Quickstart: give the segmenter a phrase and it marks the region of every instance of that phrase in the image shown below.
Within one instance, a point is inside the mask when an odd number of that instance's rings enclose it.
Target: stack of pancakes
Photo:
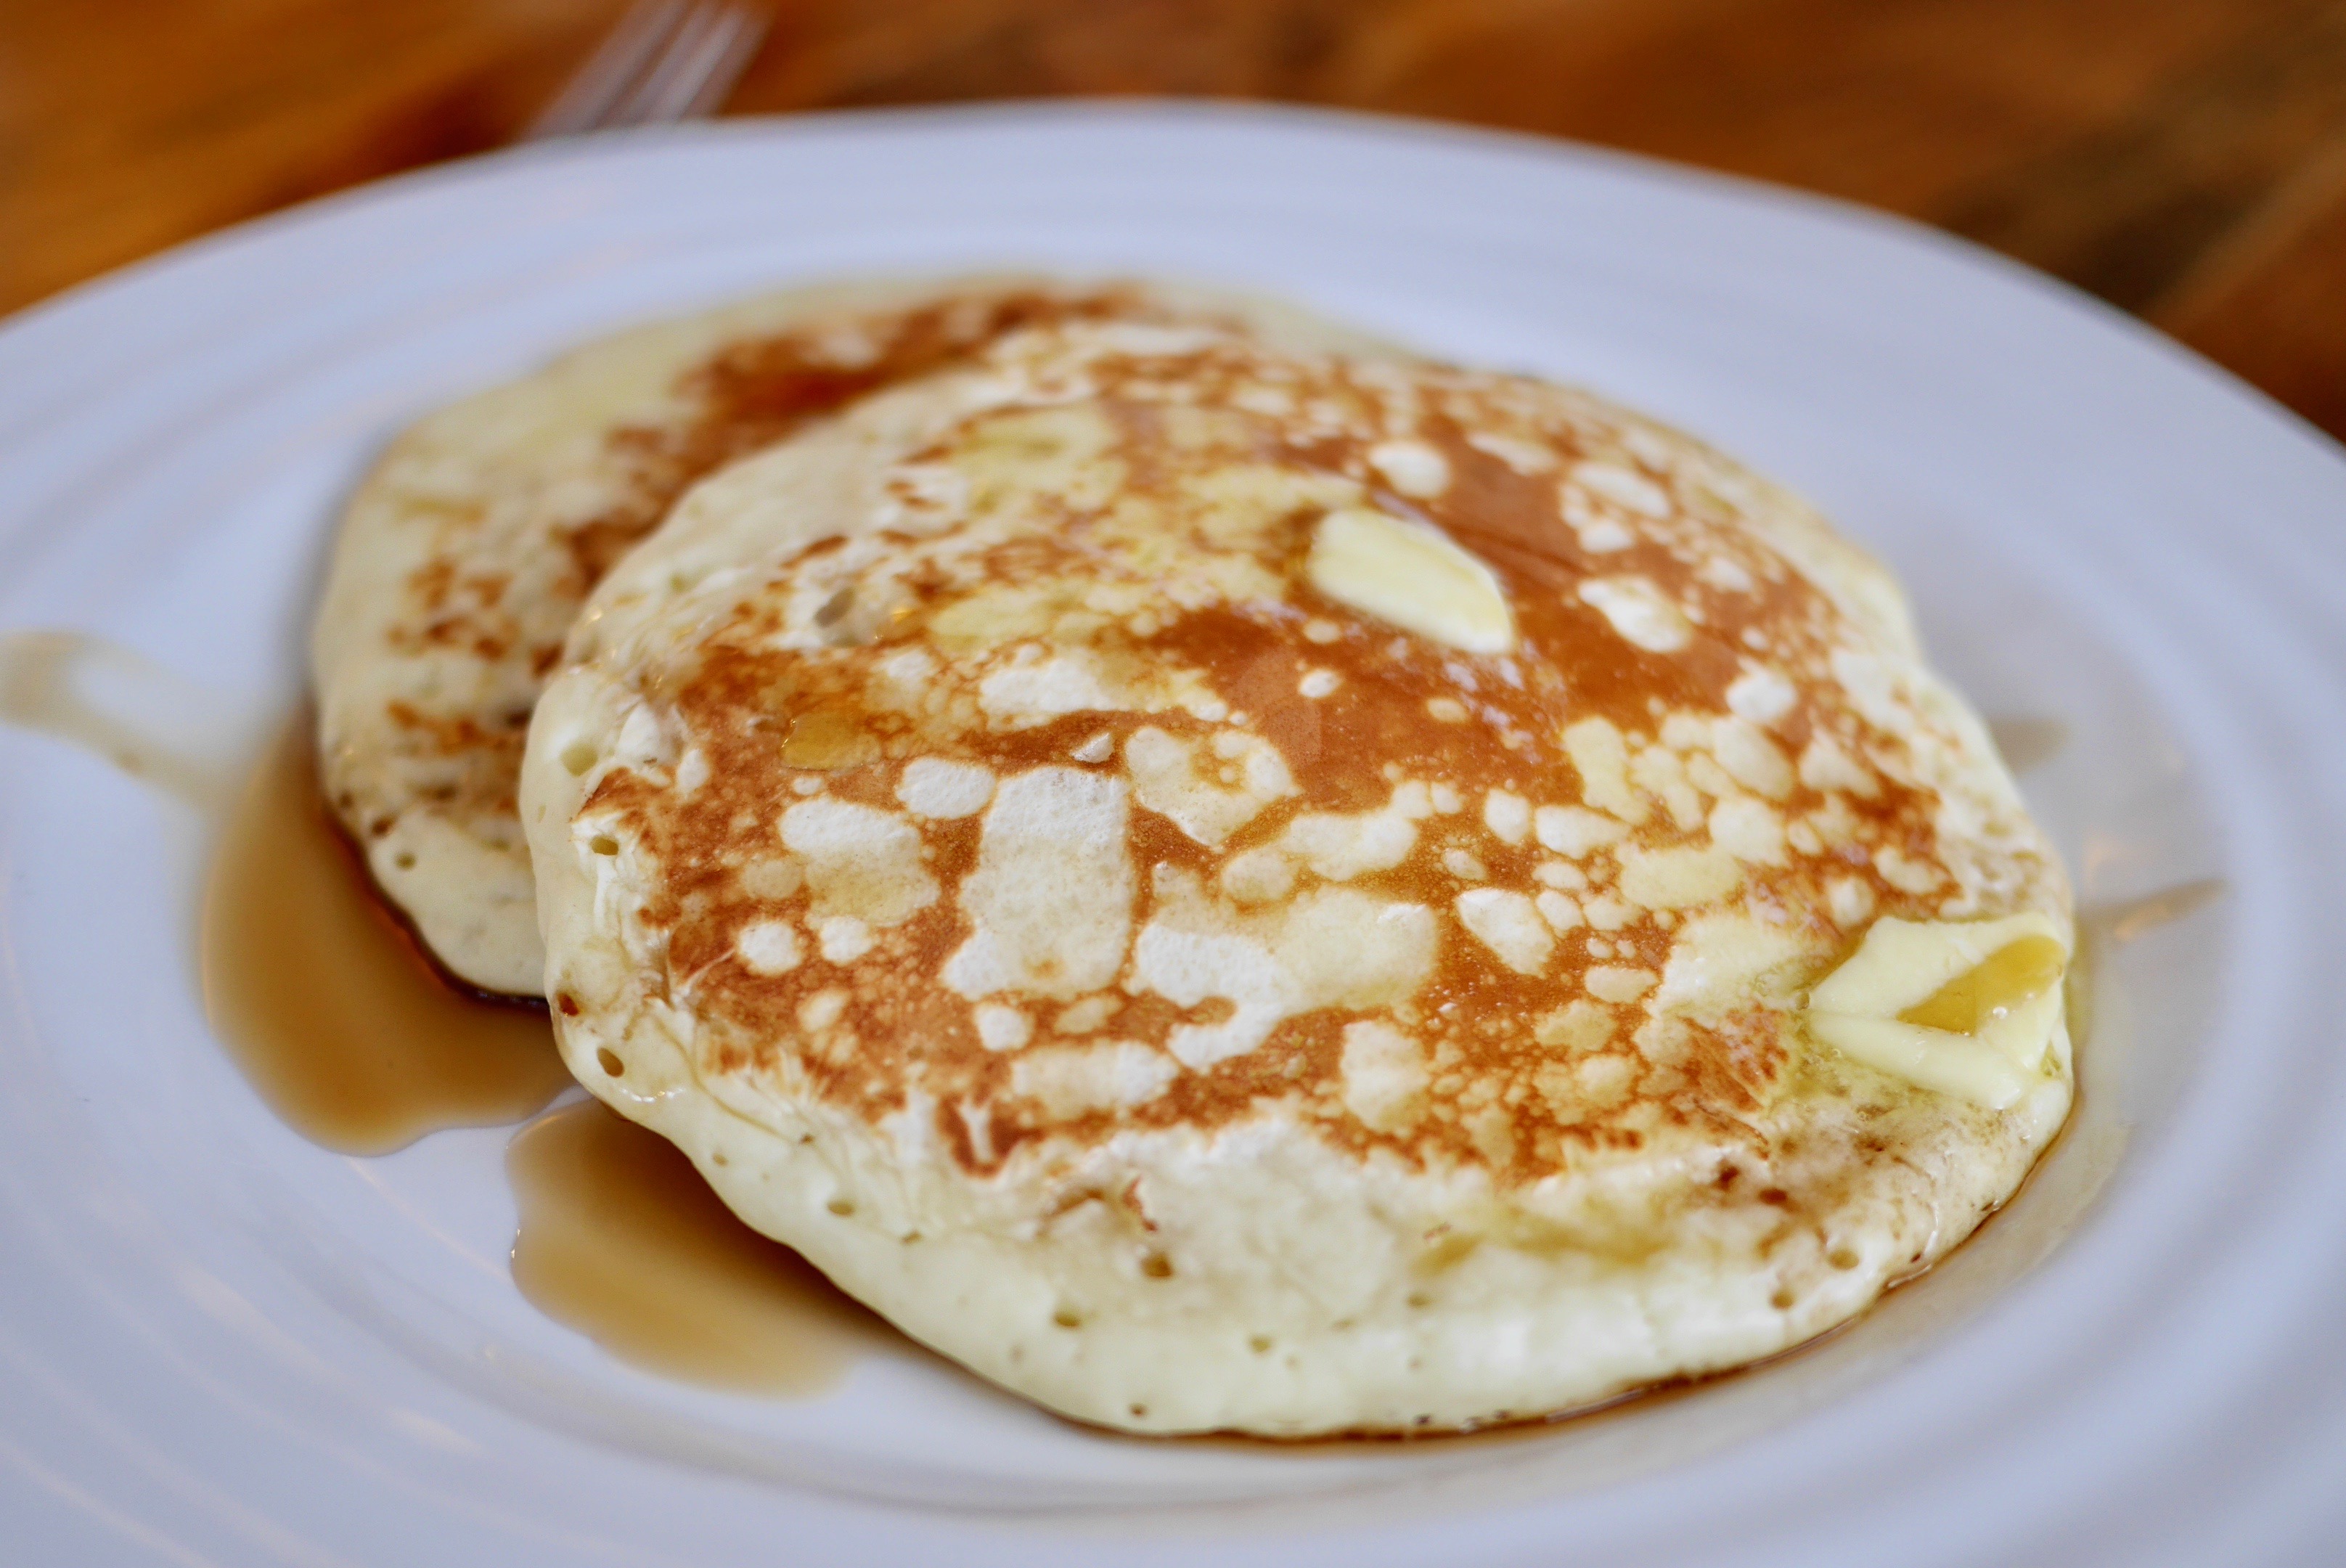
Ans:
[[[2060,1000],[2071,932],[2064,876],[1974,715],[1924,667],[1895,583],[1796,499],[1689,438],[1581,392],[1421,361],[1284,310],[1185,290],[983,280],[803,292],[616,340],[428,420],[396,445],[352,505],[316,638],[326,786],[381,883],[453,974],[485,990],[547,995],[566,1061],[588,1090],[680,1145],[730,1207],[912,1333],[995,1381],[1075,1417],[1144,1432],[1439,1430],[1542,1414],[1774,1353],[1836,1324],[1961,1240],[2017,1186],[2066,1115],[2073,1080]]]

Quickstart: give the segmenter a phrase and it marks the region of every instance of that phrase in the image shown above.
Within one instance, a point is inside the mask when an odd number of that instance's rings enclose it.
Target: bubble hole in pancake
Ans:
[[[536,373],[436,411],[396,439],[347,504],[314,626],[312,652],[323,790],[380,886],[447,972],[481,991],[540,995],[544,971],[525,841],[515,811],[520,756],[531,710],[579,605],[613,563],[656,525],[682,490],[720,464],[769,444],[878,389],[952,363],[1008,330],[1058,319],[1218,320],[1280,341],[1360,347],[1367,341],[1271,301],[1175,284],[1083,283],[1003,274],[807,286],[627,332],[577,350]]]
[[[1956,1243],[2015,1187],[2066,1115],[2072,1075],[2059,1000],[2071,933],[2066,880],[1973,714],[1923,666],[1895,584],[1794,498],[1691,440],[1587,395],[1517,377],[1271,350],[1224,332],[1076,322],[1008,335],[982,356],[709,477],[595,593],[533,724],[522,779],[559,1040],[582,1083],[681,1146],[731,1207],[922,1340],[1056,1411],[1136,1432],[1314,1433],[1459,1428],[1555,1411],[1777,1352],[1837,1324]]]

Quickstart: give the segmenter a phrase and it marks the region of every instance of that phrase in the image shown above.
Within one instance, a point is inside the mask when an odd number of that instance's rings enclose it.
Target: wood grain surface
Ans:
[[[2054,273],[2165,328],[2338,435],[2346,427],[2346,0],[770,0],[774,26],[728,107],[737,114],[1050,95],[1185,95],[1338,105],[1572,137],[1824,191],[1937,224]],[[363,180],[508,141],[594,47],[626,0],[0,0],[0,311],[222,225]]]

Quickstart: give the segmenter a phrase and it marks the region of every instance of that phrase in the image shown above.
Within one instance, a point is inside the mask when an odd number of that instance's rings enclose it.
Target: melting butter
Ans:
[[[1996,921],[1915,922],[1887,917],[1874,922],[1856,952],[1812,989],[1805,1020],[1810,1034],[1847,1057],[1932,1090],[2001,1111],[2016,1104],[2046,1077],[2049,1052],[2057,1057],[2067,945],[2049,918],[2034,911]]]
[[[2061,944],[2048,936],[2026,936],[1998,949],[1980,964],[1948,981],[1931,995],[1897,1014],[1901,1023],[1972,1036],[2058,983],[2066,971],[2066,958]]]
[[[1469,653],[1504,653],[1515,647],[1516,636],[1512,611],[1494,571],[1436,528],[1367,508],[1348,506],[1330,513],[1317,525],[1305,567],[1311,585],[1325,596],[1402,628]]]

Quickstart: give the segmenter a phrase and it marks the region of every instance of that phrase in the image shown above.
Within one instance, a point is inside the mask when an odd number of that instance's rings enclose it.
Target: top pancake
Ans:
[[[1895,585],[1798,501],[1695,442],[1588,396],[1516,377],[1283,352],[1217,332],[1076,322],[1031,331],[706,480],[596,593],[532,729],[524,785],[562,1048],[589,1088],[682,1145],[730,1205],[920,1338],[1055,1409],[1139,1431],[1311,1431],[1478,1423],[1766,1355],[1839,1320],[1959,1239],[2015,1186],[2066,1113],[2070,1075],[2057,983],[2069,938],[2064,881],[1975,719],[1922,664]]]
[[[684,488],[722,463],[773,443],[878,388],[937,370],[1013,328],[1066,317],[1172,321],[1203,315],[1285,341],[1357,346],[1362,340],[1258,300],[1192,289],[989,277],[835,285],[796,290],[625,333],[576,351],[534,375],[439,410],[401,435],[352,497],[339,536],[311,641],[323,783],[334,809],[364,852],[373,878],[449,972],[482,991],[539,995],[544,972],[525,843],[514,812],[520,754],[531,710],[578,606],[612,564],[657,524]]]

